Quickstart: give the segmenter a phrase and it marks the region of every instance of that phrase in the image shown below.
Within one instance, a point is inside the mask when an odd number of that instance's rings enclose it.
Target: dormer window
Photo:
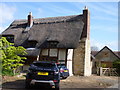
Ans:
[[[28,41],[25,46],[25,48],[35,48],[37,43],[39,42],[36,41]]]
[[[11,42],[9,43],[14,43],[14,35],[3,35],[3,37],[6,37],[7,41]]]
[[[59,42],[57,41],[48,41],[49,43],[49,47],[52,48],[56,48]]]

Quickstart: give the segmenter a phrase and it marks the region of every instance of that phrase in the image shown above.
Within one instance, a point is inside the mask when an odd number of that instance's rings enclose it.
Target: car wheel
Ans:
[[[62,77],[62,79],[66,79],[68,77]]]
[[[28,82],[25,83],[25,88],[28,89],[30,88],[30,83]]]

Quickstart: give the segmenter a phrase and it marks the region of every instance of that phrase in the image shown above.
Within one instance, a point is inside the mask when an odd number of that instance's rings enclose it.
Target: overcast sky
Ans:
[[[111,49],[114,50],[118,50],[118,3],[116,2],[87,2],[89,3],[81,2],[25,2],[5,2],[1,2],[0,5],[0,33],[6,29],[14,20],[19,19],[27,19],[27,16],[29,12],[32,12],[34,18],[52,17],[60,16],[77,15],[82,14],[83,12],[84,6],[87,6],[90,12],[90,25],[91,33],[90,31],[91,46],[96,46],[100,49],[101,49],[105,46],[107,46]]]

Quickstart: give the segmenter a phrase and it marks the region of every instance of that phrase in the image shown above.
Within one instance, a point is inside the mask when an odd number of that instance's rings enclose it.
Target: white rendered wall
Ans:
[[[84,76],[90,76],[92,72],[92,65],[90,55],[91,57],[90,52],[91,52],[90,45],[90,40],[86,39],[85,50],[85,55],[84,68]]]
[[[72,63],[73,53],[73,49],[68,49],[67,60],[67,68],[69,69],[69,73],[71,77],[73,75],[72,68]]]

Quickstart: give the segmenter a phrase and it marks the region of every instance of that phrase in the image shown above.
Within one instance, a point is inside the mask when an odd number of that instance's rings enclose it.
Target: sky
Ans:
[[[0,33],[2,33],[14,20],[21,19],[27,19],[27,16],[29,12],[32,12],[33,17],[36,18],[54,17],[58,16],[62,16],[77,15],[82,14],[83,12],[84,7],[87,6],[89,11],[90,11],[90,34],[91,46],[99,47],[98,48],[99,50],[103,48],[105,46],[107,46],[114,51],[117,51],[118,49],[118,2],[0,2]]]

